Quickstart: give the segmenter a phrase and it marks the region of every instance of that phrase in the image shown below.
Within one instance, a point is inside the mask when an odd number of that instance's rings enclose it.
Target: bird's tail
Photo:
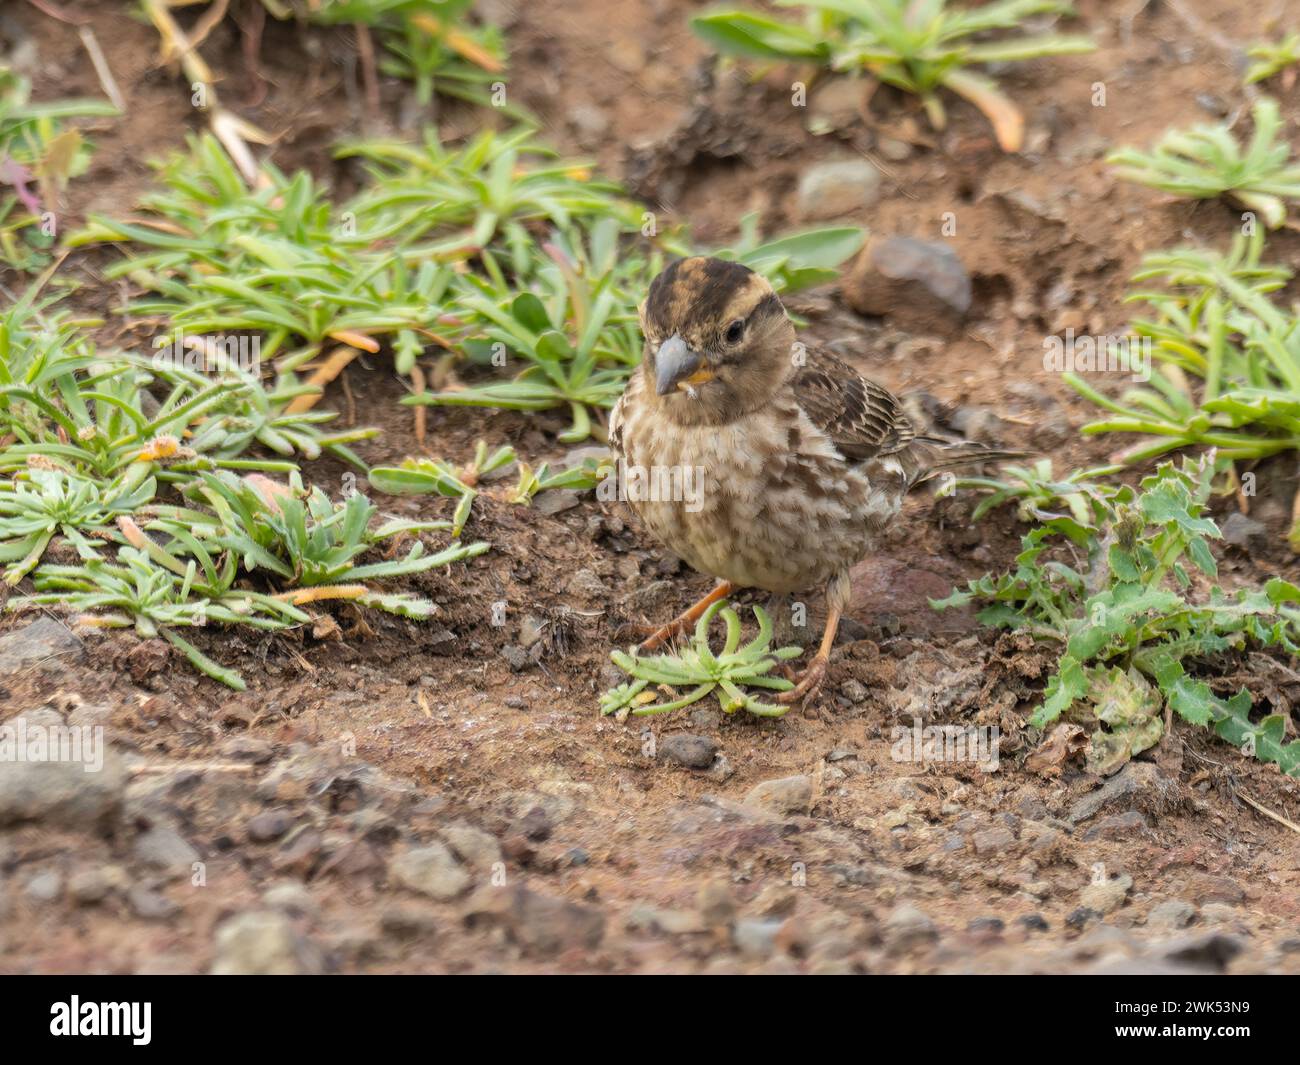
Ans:
[[[1033,453],[1024,451],[994,448],[970,441],[953,441],[932,437],[917,437],[910,447],[917,462],[916,474],[909,479],[909,488],[933,479],[950,470],[987,463],[1028,459],[1033,457]]]

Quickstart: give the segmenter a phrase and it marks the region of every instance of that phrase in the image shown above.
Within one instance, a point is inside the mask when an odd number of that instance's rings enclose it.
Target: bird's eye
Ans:
[[[725,337],[726,341],[730,344],[738,344],[744,335],[745,322],[741,319],[737,319],[730,323],[726,330]]]

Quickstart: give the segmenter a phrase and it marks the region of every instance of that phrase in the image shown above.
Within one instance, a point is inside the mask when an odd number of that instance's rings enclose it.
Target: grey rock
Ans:
[[[576,572],[567,584],[567,591],[571,594],[584,599],[604,599],[608,597],[608,589],[604,583],[594,571],[587,567]]]
[[[847,302],[859,313],[888,316],[902,325],[922,327],[937,325],[936,318],[944,314],[960,318],[969,310],[972,297],[972,284],[968,273],[954,249],[948,243],[900,236],[873,238],[845,277],[842,287]]]
[[[1098,839],[1116,841],[1140,837],[1148,833],[1149,829],[1146,817],[1139,811],[1132,810],[1108,816],[1089,829],[1082,838],[1087,842]]]
[[[442,901],[454,899],[470,886],[471,877],[460,865],[447,847],[441,843],[433,842],[423,846],[405,851],[393,858],[389,866],[390,877],[400,886]]]
[[[481,873],[490,873],[497,864],[504,861],[499,841],[490,834],[463,821],[450,824],[442,828],[442,835],[454,853],[473,869]]]
[[[537,512],[545,515],[552,516],[577,507],[581,501],[581,493],[573,489],[554,488],[539,493],[534,499],[532,505]]]
[[[193,863],[199,861],[199,853],[178,833],[166,825],[155,825],[136,838],[133,849],[136,860],[151,868],[163,871],[173,875],[190,874]]]
[[[734,945],[738,951],[747,957],[758,960],[766,959],[774,953],[777,935],[784,921],[777,919],[743,918],[735,922],[732,935]]]
[[[268,909],[280,911],[292,915],[313,916],[318,910],[317,904],[304,884],[291,880],[285,880],[272,885],[265,890],[261,897],[262,904]]]
[[[883,930],[886,947],[892,951],[905,951],[933,942],[938,936],[937,930],[931,918],[921,910],[909,904],[903,904],[896,907],[885,920]]]
[[[47,670],[61,670],[70,662],[80,660],[85,654],[82,642],[65,624],[50,617],[42,617],[0,637],[0,675],[11,674],[30,667],[37,667]]]
[[[1164,930],[1177,930],[1187,927],[1196,917],[1196,907],[1183,899],[1168,899],[1151,908],[1147,916],[1147,928]]]
[[[109,894],[126,886],[128,881],[125,871],[120,866],[110,865],[81,870],[70,876],[68,883],[69,894],[77,902],[84,905],[94,905],[104,900]]]
[[[214,957],[210,971],[213,975],[302,975],[322,972],[323,966],[319,952],[311,942],[297,933],[288,917],[281,913],[270,911],[249,911],[230,918],[218,927],[215,936]]]
[[[63,877],[56,871],[48,870],[36,873],[26,883],[24,890],[26,895],[35,902],[52,902],[61,895],[63,888]]]
[[[719,745],[716,741],[708,737],[683,733],[670,733],[661,739],[658,746],[658,751],[661,758],[689,768],[706,769],[713,764]]]
[[[127,901],[132,911],[137,917],[147,920],[167,920],[181,911],[179,905],[153,888],[145,885],[132,885],[127,892]]]
[[[1178,783],[1167,777],[1153,764],[1146,762],[1130,762],[1118,773],[1110,778],[1097,790],[1084,796],[1073,805],[1065,817],[1070,824],[1077,824],[1094,816],[1103,809],[1112,806],[1133,806],[1139,803],[1149,810],[1166,810],[1174,808],[1178,803],[1180,793]]]
[[[781,815],[807,813],[811,807],[813,791],[812,779],[806,774],[764,781],[752,788],[743,800],[744,805],[762,809]]]
[[[1164,944],[1161,952],[1165,959],[1179,963],[1220,971],[1245,948],[1245,943],[1241,938],[1218,932],[1211,932],[1187,937]]]
[[[1079,899],[1081,906],[1102,915],[1109,914],[1123,905],[1133,884],[1132,877],[1125,874],[1099,883],[1089,884],[1080,894]]]
[[[800,179],[796,196],[795,212],[802,221],[820,221],[858,215],[872,206],[879,199],[882,176],[879,170],[864,158],[846,158],[816,164],[805,170]]]
[[[1268,535],[1268,529],[1266,525],[1239,512],[1234,511],[1225,518],[1221,526],[1221,531],[1226,542],[1244,548],[1249,548],[1258,540]]]
[[[990,855],[1000,853],[1016,845],[1016,837],[1008,828],[1001,826],[995,826],[975,833],[971,839],[977,854],[984,855]]]
[[[296,816],[289,810],[282,807],[258,813],[248,820],[246,828],[250,840],[254,842],[269,842],[281,838],[292,827]]]
[[[528,667],[530,660],[527,652],[517,644],[507,644],[501,649],[501,654],[513,672],[519,672]]]
[[[124,798],[127,776],[123,761],[110,747],[102,748],[102,764],[98,770],[93,769],[94,760],[5,761],[0,776],[0,826],[32,821],[69,828],[90,829],[107,825],[117,816]],[[63,727],[62,717],[50,710],[38,710],[11,719],[0,726],[0,741],[19,742],[23,729]]]

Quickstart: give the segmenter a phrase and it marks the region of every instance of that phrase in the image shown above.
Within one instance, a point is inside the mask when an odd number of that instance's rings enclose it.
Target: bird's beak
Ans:
[[[676,390],[689,388],[711,379],[715,375],[706,367],[701,367],[702,355],[690,348],[678,334],[674,334],[658,346],[655,359],[656,375],[656,391],[661,397]]]

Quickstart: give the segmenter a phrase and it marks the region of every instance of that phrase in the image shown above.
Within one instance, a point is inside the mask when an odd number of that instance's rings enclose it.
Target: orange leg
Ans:
[[[826,675],[831,649],[834,643],[842,611],[840,606],[833,604],[829,606],[826,624],[819,649],[803,673],[799,681],[795,687],[776,696],[776,701],[785,704],[796,703],[806,699],[811,701],[820,689]]]
[[[672,621],[657,630],[638,646],[638,652],[644,654],[654,651],[670,640],[680,635],[695,623],[713,603],[728,596],[736,589],[736,585],[727,581],[721,581],[709,593]]]

